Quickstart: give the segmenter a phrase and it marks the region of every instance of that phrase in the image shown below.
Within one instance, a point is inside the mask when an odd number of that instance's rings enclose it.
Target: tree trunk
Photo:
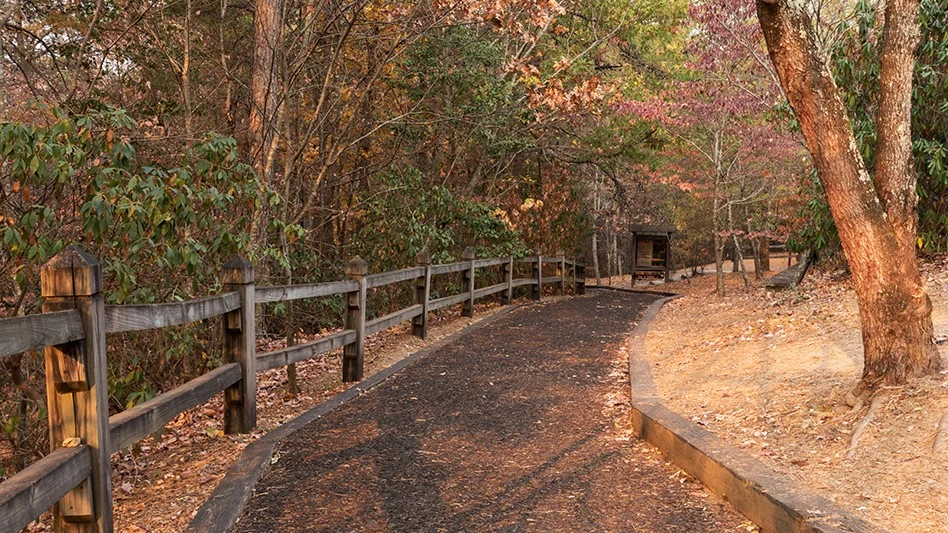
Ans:
[[[281,15],[282,9],[281,0],[254,0],[254,38],[253,60],[250,86],[251,100],[248,125],[248,147],[253,166],[262,180],[267,181],[270,177],[265,167],[270,141],[273,135],[278,93],[277,88],[277,61],[276,54],[281,33]]]
[[[763,279],[761,243],[765,238],[760,236],[755,230],[752,222],[753,218],[750,216],[748,204],[744,204],[744,219],[746,222],[746,229],[748,236],[748,240],[751,246],[753,263],[754,267],[755,280],[759,281]]]
[[[595,172],[595,176],[593,192],[594,196],[594,206],[592,214],[593,220],[592,255],[596,285],[601,285],[601,277],[598,250],[599,215],[601,207],[600,184],[599,169],[594,167]]]
[[[745,288],[750,288],[750,283],[744,263],[744,259],[735,225],[733,213],[733,206],[729,202],[727,211],[728,217],[728,228],[732,238],[734,249],[733,263],[735,272],[739,270],[742,276]]]
[[[610,220],[607,220],[605,227],[606,263],[606,272],[607,282],[611,287],[613,271],[613,254],[611,244],[611,239],[612,233]]]
[[[769,249],[770,245],[770,240],[768,236],[759,238],[757,246],[761,273],[767,272],[771,271],[770,257],[770,253]]]
[[[722,229],[720,220],[721,200],[720,184],[721,178],[721,172],[716,172],[714,183],[712,218],[712,229],[714,237],[715,255],[715,260],[716,292],[718,296],[725,297],[725,289],[723,265],[724,261],[724,251],[726,243],[722,234]]]
[[[185,127],[185,145],[189,147],[193,144],[194,137],[192,125],[193,117],[193,110],[190,80],[191,40],[192,4],[191,0],[186,0],[185,5],[185,26],[183,46],[183,55],[181,71],[181,85],[184,103]]]
[[[622,263],[619,257],[619,234],[613,227],[612,238],[612,244],[610,245],[612,249],[612,259],[614,262],[615,270],[612,270],[612,267],[609,267],[617,276],[622,277]],[[609,285],[613,284],[610,280]]]
[[[724,271],[723,273],[724,263],[724,250],[726,242],[722,236],[716,231],[714,235],[715,251],[715,260],[716,292],[717,296],[725,296]]]
[[[760,238],[754,238],[749,239],[751,246],[753,263],[755,276],[755,280],[759,281],[763,279],[763,274],[760,250]]]
[[[592,238],[592,258],[596,283],[597,285],[601,285],[601,277],[599,260],[598,255],[598,230],[594,226],[594,230]]]
[[[276,52],[279,48],[282,26],[282,0],[254,0],[254,46],[250,88],[251,102],[248,123],[248,149],[252,166],[262,183],[257,211],[254,216],[252,228],[252,244],[258,254],[266,247],[266,232],[270,220],[269,205],[265,196],[265,189],[270,184],[272,171],[272,143],[276,126],[276,114],[279,94],[278,87],[278,75]],[[261,274],[266,275],[266,264],[258,264],[258,280]]]
[[[865,393],[883,384],[900,384],[913,377],[937,371],[942,365],[933,339],[932,306],[921,280],[915,253],[915,175],[912,169],[909,118],[914,47],[918,40],[918,0],[891,0],[885,3],[885,26],[880,79],[881,95],[877,118],[878,135],[875,184],[870,178],[856,144],[850,122],[827,63],[821,55],[812,21],[800,3],[783,0],[757,0],[758,17],[780,82],[802,128],[826,194],[851,271],[859,308],[864,350],[864,366],[861,388]]]

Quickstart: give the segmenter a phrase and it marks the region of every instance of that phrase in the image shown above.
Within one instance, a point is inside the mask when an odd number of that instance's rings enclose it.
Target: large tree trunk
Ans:
[[[870,178],[856,144],[850,122],[831,73],[820,52],[812,23],[802,3],[783,0],[757,0],[758,14],[770,54],[781,83],[800,124],[822,182],[852,274],[860,312],[864,350],[863,390],[871,390],[881,384],[899,384],[910,378],[936,371],[942,365],[933,338],[930,301],[922,283],[915,254],[915,175],[912,167],[909,118],[914,47],[918,39],[918,0],[891,0],[886,3],[880,100],[877,119],[878,138],[875,182]]]
[[[250,85],[251,103],[248,121],[248,150],[253,168],[258,175],[264,187],[270,186],[273,170],[273,144],[275,136],[277,108],[279,101],[277,57],[276,53],[279,48],[282,29],[282,0],[254,0],[254,13],[253,60]],[[265,190],[261,190],[259,205],[252,224],[252,244],[256,249],[256,253],[260,254],[267,244],[266,233],[270,218],[269,205],[265,196]],[[266,277],[267,271],[265,262],[258,265],[258,277]]]
[[[251,102],[248,124],[248,148],[254,169],[263,181],[269,182],[271,168],[267,168],[267,157],[275,127],[274,123],[278,101],[277,78],[278,71],[276,54],[279,44],[282,22],[281,18],[282,4],[281,0],[254,0],[254,46],[250,88]]]

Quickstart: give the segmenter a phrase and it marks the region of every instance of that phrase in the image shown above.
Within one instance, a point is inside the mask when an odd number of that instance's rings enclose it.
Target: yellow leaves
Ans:
[[[533,209],[538,209],[543,207],[543,201],[539,199],[530,198],[526,198],[523,202],[519,208],[519,211],[524,212],[529,211]]]
[[[516,229],[507,211],[503,209],[499,208],[495,208],[492,213],[493,216],[504,223],[507,227],[511,229]]]

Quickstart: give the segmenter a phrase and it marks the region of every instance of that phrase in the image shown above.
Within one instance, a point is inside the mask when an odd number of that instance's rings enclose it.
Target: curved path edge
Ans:
[[[342,391],[330,399],[317,405],[290,421],[267,433],[247,446],[206,501],[199,509],[185,531],[192,533],[203,532],[226,532],[232,529],[250,498],[257,482],[270,466],[274,452],[281,442],[310,423],[352,399],[373,388],[406,367],[448,344],[485,326],[525,304],[520,304],[507,307],[480,321],[441,339]]]
[[[778,473],[712,433],[664,406],[657,394],[646,355],[645,338],[651,324],[665,303],[679,297],[675,295],[656,300],[646,311],[629,339],[629,364],[633,425],[638,435],[661,450],[666,457],[685,471],[702,482],[706,487],[729,502],[740,512],[766,532],[848,532],[881,533],[885,530],[851,514],[827,499],[803,488],[789,476]]]

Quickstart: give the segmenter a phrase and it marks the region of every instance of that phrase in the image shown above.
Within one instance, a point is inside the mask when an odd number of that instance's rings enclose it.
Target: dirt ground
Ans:
[[[869,407],[850,408],[845,401],[862,373],[862,348],[855,297],[847,278],[838,272],[812,272],[798,288],[777,292],[768,291],[759,281],[746,290],[738,274],[727,274],[728,296],[714,296],[714,275],[706,275],[664,285],[661,289],[685,295],[665,306],[646,337],[646,348],[656,386],[667,406],[856,514],[893,531],[948,531],[948,444],[935,451],[936,435],[948,431],[948,370],[900,388],[887,389],[861,435],[852,443],[859,424],[865,420]],[[948,359],[948,272],[948,258],[942,257],[925,262],[922,272],[934,305],[933,318],[943,360]]]

